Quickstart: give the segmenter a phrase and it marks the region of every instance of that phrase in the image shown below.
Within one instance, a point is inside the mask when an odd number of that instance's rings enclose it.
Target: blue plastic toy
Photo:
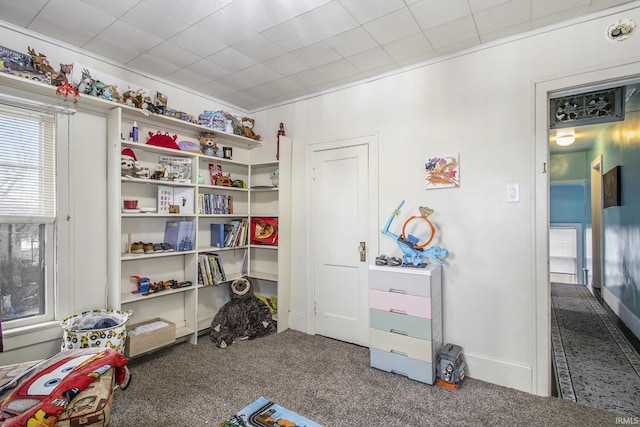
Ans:
[[[398,205],[389,218],[385,226],[381,231],[382,234],[394,238],[404,254],[403,259],[404,264],[411,265],[417,267],[423,264],[423,257],[427,257],[432,259],[438,263],[443,264],[449,252],[438,246],[434,246],[424,249],[431,241],[435,234],[435,228],[427,216],[433,211],[427,208],[420,208],[421,215],[417,216],[415,215],[406,220],[403,225],[402,231],[402,235],[395,234],[389,231],[390,226],[394,218],[400,214],[400,209],[406,201],[402,200]],[[424,244],[418,244],[419,239],[415,236],[405,234],[405,229],[408,223],[414,219],[421,219],[427,222],[431,229],[431,236]]]

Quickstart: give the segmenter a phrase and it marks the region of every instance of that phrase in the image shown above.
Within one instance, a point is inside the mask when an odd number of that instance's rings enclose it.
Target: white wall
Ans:
[[[406,199],[403,215],[411,215],[423,204],[436,210],[431,217],[439,229],[439,244],[451,252],[443,271],[443,306],[444,340],[463,346],[471,377],[534,393],[548,394],[548,381],[537,377],[536,367],[548,363],[537,359],[538,345],[548,345],[536,341],[536,323],[548,324],[548,298],[538,296],[548,294],[546,277],[536,278],[534,262],[547,264],[547,257],[536,259],[536,232],[546,233],[546,228],[536,231],[536,203],[549,206],[546,199],[536,200],[536,195],[547,195],[546,188],[537,194],[536,180],[542,169],[536,166],[536,144],[546,144],[546,135],[536,137],[535,99],[536,84],[590,70],[613,67],[619,63],[637,61],[640,50],[640,35],[635,35],[625,42],[610,43],[605,37],[605,29],[618,18],[631,18],[640,23],[640,8],[545,33],[431,64],[397,75],[254,114],[260,123],[284,123],[288,135],[293,138],[293,180],[292,211],[298,213],[292,220],[292,285],[291,310],[296,318],[308,318],[309,287],[295,285],[306,283],[311,261],[307,253],[308,223],[306,184],[307,177],[306,150],[310,143],[375,132],[379,134],[379,206],[380,229],[399,200]],[[424,190],[424,161],[428,154],[460,154],[460,189]],[[392,239],[381,237],[379,248],[372,248],[370,253],[401,254]],[[507,183],[520,184],[520,203],[505,203]],[[313,330],[312,325],[292,321],[302,330]],[[537,302],[543,305],[536,314]]]

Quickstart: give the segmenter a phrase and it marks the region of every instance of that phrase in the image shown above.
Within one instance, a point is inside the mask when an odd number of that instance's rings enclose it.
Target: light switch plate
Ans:
[[[506,202],[509,203],[514,203],[519,202],[520,198],[519,197],[519,184],[517,183],[509,183],[506,187]]]

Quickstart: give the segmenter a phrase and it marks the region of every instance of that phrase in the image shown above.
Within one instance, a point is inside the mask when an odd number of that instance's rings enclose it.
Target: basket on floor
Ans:
[[[102,309],[98,310],[87,311],[65,318],[61,323],[63,334],[61,351],[83,348],[95,347],[110,348],[124,354],[126,334],[126,323],[133,313],[131,311],[125,312],[114,310]]]

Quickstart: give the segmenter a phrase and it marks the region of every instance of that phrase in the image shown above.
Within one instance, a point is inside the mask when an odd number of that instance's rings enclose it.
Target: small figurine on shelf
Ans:
[[[140,171],[138,162],[135,154],[133,150],[129,148],[126,148],[121,151],[121,176],[132,178]]]
[[[213,132],[202,132],[199,137],[200,145],[200,149],[203,154],[209,156],[218,157],[219,148],[217,145],[217,138]]]
[[[279,129],[277,133],[277,145],[276,160],[279,160],[280,142],[280,136],[285,136],[284,124],[281,122],[279,125]]]

